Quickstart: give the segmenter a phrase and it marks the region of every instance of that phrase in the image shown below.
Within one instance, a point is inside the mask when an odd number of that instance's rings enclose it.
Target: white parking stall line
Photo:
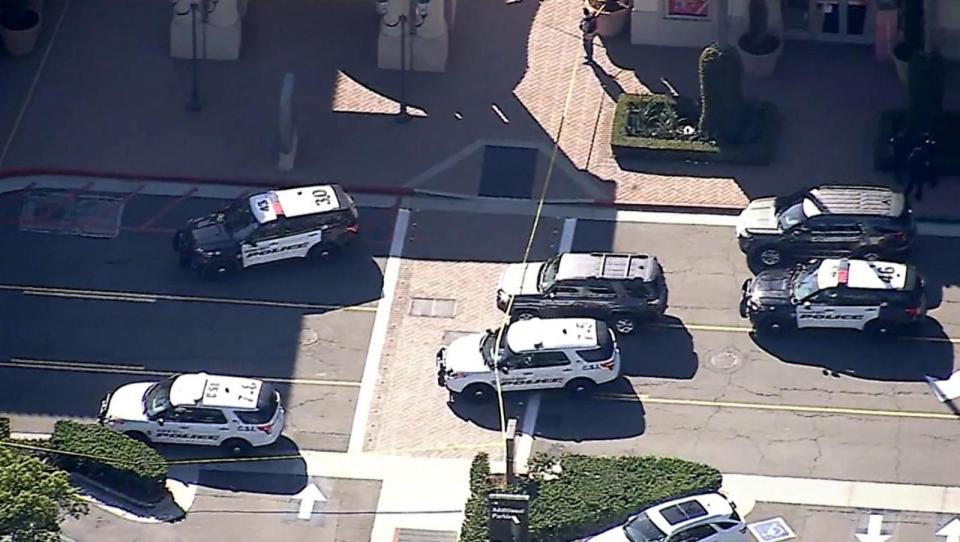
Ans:
[[[402,252],[411,213],[408,209],[400,209],[397,215],[389,255],[385,266],[382,296],[377,308],[361,381],[348,447],[348,453],[359,453],[363,451],[372,400],[377,382],[384,344],[386,340],[391,309],[400,270]]]

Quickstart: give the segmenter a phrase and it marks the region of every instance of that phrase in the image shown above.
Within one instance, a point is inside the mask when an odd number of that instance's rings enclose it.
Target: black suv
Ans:
[[[757,331],[771,331],[796,328],[836,328],[861,330],[883,335],[890,334],[922,319],[927,313],[923,281],[913,266],[899,263],[848,259],[827,259],[820,261],[814,260],[789,270],[776,269],[761,272],[755,278],[746,280],[742,287],[741,316],[749,319]]]
[[[181,266],[196,269],[205,277],[214,278],[258,264],[297,258],[327,260],[358,234],[358,211],[354,200],[338,185],[320,185],[269,191],[239,198],[217,212],[191,220],[174,235],[173,248],[178,253]]]
[[[499,309],[505,312],[509,306],[512,318],[553,317],[587,317],[610,321],[612,327],[620,334],[630,334],[635,330],[639,321],[652,319],[663,314],[667,306],[667,289],[661,266],[655,257],[641,254],[579,253],[565,253],[552,258],[545,262],[509,265],[500,278],[496,301]]]
[[[903,194],[881,187],[853,186],[823,186],[789,196],[752,200],[739,216],[736,227],[740,249],[745,253],[752,268],[759,269],[786,265],[811,258],[836,257],[855,257],[869,260],[882,259],[904,261],[906,253],[916,234],[911,211]]]

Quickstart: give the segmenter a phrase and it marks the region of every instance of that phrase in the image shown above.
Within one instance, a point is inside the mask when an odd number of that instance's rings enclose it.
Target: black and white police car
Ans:
[[[821,261],[813,260],[789,270],[767,270],[744,282],[740,307],[741,316],[749,318],[756,330],[779,330],[787,328],[834,328],[864,330],[882,335],[892,333],[920,320],[925,316],[926,306],[923,281],[914,266],[908,264],[850,259],[826,259]]]
[[[496,395],[496,369],[501,370],[500,381],[501,389],[507,391],[565,389],[575,396],[586,396],[598,385],[615,380],[620,374],[620,353],[613,333],[603,321],[581,318],[536,319],[518,320],[501,330],[488,330],[484,333],[467,335],[440,349],[436,357],[438,384],[450,391],[450,400],[462,396],[479,403]]]
[[[219,446],[234,454],[240,454],[251,448],[272,444],[278,439],[285,425],[285,413],[279,392],[270,385],[255,379],[195,373],[176,375],[160,382],[140,382],[124,385],[105,397],[101,404],[99,420],[102,425],[144,442]]]
[[[233,201],[220,211],[188,221],[185,227],[175,234],[173,245],[182,266],[197,269],[204,277],[213,278],[255,265],[294,258],[325,260],[337,252],[358,233],[358,213],[356,203],[340,186],[333,184],[267,191]]]

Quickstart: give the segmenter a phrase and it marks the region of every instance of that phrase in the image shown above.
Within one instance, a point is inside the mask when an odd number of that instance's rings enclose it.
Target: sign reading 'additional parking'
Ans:
[[[782,517],[778,517],[749,524],[748,528],[755,538],[760,542],[779,542],[791,539],[796,537],[796,535]]]

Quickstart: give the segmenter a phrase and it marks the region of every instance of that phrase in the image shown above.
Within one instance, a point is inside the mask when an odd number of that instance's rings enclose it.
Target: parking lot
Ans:
[[[392,208],[361,208],[363,235],[335,264],[324,266],[287,262],[254,267],[224,281],[209,282],[179,267],[170,245],[174,231],[186,220],[221,208],[228,200],[193,196],[195,189],[171,196],[70,192],[63,209],[33,209],[36,191],[11,192],[0,197],[0,243],[13,255],[0,261],[0,299],[5,307],[6,322],[0,329],[0,355],[6,376],[0,385],[3,412],[12,417],[15,431],[49,431],[54,418],[94,418],[103,395],[126,382],[157,379],[171,373],[200,371],[265,378],[278,384],[290,414],[285,437],[303,449],[346,451],[373,321],[382,286],[383,267],[396,214]],[[102,213],[117,213],[115,231],[101,228],[97,237],[82,235],[79,200],[95,197],[117,200]],[[87,223],[110,224],[112,214],[98,220],[88,218]]]

